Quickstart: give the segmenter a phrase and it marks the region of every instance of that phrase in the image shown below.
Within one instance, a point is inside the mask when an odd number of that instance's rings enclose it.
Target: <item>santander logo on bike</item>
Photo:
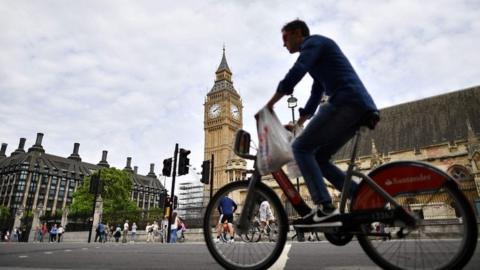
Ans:
[[[385,185],[388,186],[401,184],[405,184],[412,183],[430,181],[431,179],[431,175],[419,174],[421,175],[416,176],[412,176],[401,178],[390,178],[385,180]]]

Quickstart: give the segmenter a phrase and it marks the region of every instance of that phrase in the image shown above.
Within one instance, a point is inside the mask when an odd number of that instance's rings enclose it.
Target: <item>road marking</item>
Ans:
[[[52,252],[51,251],[48,251],[44,252],[44,254],[52,254]]]
[[[71,252],[73,250],[67,249],[63,252]]]
[[[89,248],[82,248],[82,250],[87,250]]]
[[[29,256],[25,255],[20,255],[19,258],[27,258]]]
[[[340,266],[336,267],[327,267],[323,269],[326,270],[380,270],[382,269],[378,267],[368,266]]]
[[[286,244],[280,256],[277,260],[269,269],[276,270],[280,270],[284,269],[288,260],[288,254],[291,247],[291,244]]]

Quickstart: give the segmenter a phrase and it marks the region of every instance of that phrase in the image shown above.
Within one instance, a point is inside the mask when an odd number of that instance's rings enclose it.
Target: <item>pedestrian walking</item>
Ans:
[[[57,241],[59,244],[62,240],[62,237],[65,231],[64,227],[61,225],[60,224],[57,230]]]
[[[47,237],[48,232],[48,228],[46,223],[44,222],[42,225],[41,232],[42,236],[41,237],[41,242],[44,242],[45,240],[46,235]]]
[[[178,224],[180,223],[177,212],[173,212],[172,217],[171,224],[170,239],[170,243],[176,243],[177,239],[177,234]]]
[[[51,227],[50,234],[50,241],[48,242],[55,242],[56,240],[57,235],[58,231],[57,225],[55,224]]]
[[[122,233],[121,232],[120,224],[119,226],[118,224],[113,235],[114,239],[115,237],[115,242],[117,242],[118,243]]]
[[[40,242],[41,236],[41,226],[36,226],[34,232],[33,238],[33,242]]]
[[[159,226],[157,221],[154,221],[153,226],[152,224],[153,230],[153,242],[159,241]]]
[[[109,241],[112,241],[113,243],[114,238],[115,228],[114,226],[110,226],[109,233]]]
[[[165,215],[161,223],[161,242],[165,243],[169,241],[167,241],[168,221],[168,215]]]
[[[19,227],[15,227],[13,230],[12,235],[12,241],[14,242],[18,242],[19,240],[19,236],[20,232],[18,228]]]
[[[131,238],[131,242],[134,243],[136,239],[137,227],[136,223],[134,221],[132,225]]]
[[[111,235],[110,228],[109,224],[108,223],[105,225],[105,229],[103,243],[108,242]]]
[[[126,220],[123,227],[123,232],[122,243],[126,243],[127,241],[127,239],[129,228],[128,220]]]
[[[102,221],[100,221],[97,227],[98,232],[99,236],[99,241],[100,243],[104,243],[105,231],[105,226]]]
[[[147,244],[149,242],[153,242],[153,225],[152,225],[149,223],[148,222],[145,230],[147,234],[147,238],[146,240]]]
[[[10,242],[10,234],[9,230],[6,230],[4,237],[4,241],[6,242]]]

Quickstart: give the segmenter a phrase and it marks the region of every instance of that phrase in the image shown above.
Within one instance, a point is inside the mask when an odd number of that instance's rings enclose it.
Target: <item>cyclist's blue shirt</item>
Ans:
[[[295,86],[304,76],[308,72],[314,80],[311,91],[311,95],[306,103],[305,108],[300,111],[302,115],[313,115],[317,109],[324,92],[329,98],[329,102],[334,105],[350,105],[366,111],[376,111],[377,107],[350,63],[338,46],[334,41],[326,37],[319,35],[313,35],[305,38],[300,48],[300,55],[293,66],[286,75],[284,79],[278,85],[277,92],[283,93],[287,95],[292,94]]]
[[[226,215],[232,215],[233,213],[236,209],[237,208],[237,204],[231,199],[227,197],[223,197],[220,201],[219,204],[218,209],[221,214]]]

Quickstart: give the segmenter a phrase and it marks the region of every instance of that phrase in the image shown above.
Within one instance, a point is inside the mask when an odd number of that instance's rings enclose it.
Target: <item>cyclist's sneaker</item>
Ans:
[[[235,241],[232,237],[229,241],[229,243],[234,243]]]
[[[215,243],[219,243],[220,242],[220,238],[218,236],[214,241]]]
[[[318,205],[312,209],[311,213],[310,213],[303,217],[294,221],[293,220],[293,225],[300,228],[303,227],[315,227],[336,226],[340,226],[343,224],[339,221],[329,222],[328,219],[335,216],[339,214],[339,211],[331,204],[327,204],[323,205]]]

